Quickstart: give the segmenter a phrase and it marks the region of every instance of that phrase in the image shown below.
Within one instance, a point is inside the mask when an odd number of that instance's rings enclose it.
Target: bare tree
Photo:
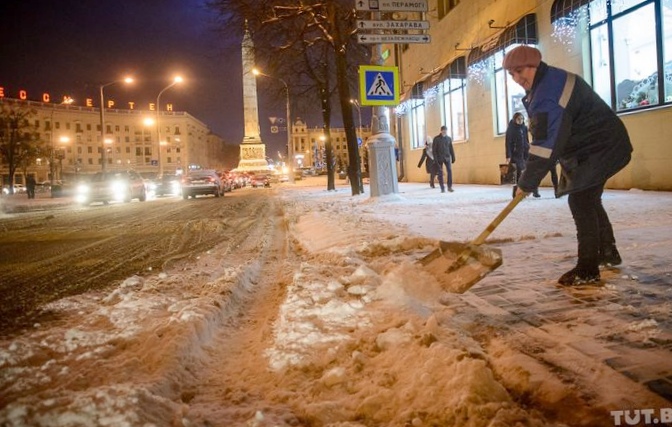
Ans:
[[[336,93],[341,117],[345,128],[348,151],[348,171],[353,195],[361,194],[363,190],[356,130],[353,114],[353,106],[350,102],[352,90],[357,79],[356,64],[367,62],[368,50],[355,42],[355,11],[351,0],[295,0],[275,1],[241,0],[213,0],[210,5],[220,11],[222,25],[230,36],[232,27],[241,32],[245,21],[253,34],[256,49],[259,53],[254,57],[266,62],[270,71],[279,74],[294,88],[306,87],[306,78],[312,82],[312,89],[320,103],[325,127],[325,136],[329,136],[332,111],[331,107],[332,93]],[[327,138],[326,154],[329,179],[329,189],[333,188],[333,161],[330,138]],[[297,73],[297,67],[303,71]]]
[[[24,174],[27,173],[27,165],[32,164],[34,160],[45,152],[44,142],[39,139],[36,126],[30,123],[31,119],[37,114],[35,110],[20,106],[10,106],[3,104],[0,113],[0,154],[5,162],[8,164],[10,193],[14,193],[14,179],[17,169],[24,168]]]

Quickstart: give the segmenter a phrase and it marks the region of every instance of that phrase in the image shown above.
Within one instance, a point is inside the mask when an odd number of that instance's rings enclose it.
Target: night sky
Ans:
[[[59,0],[53,1],[31,0],[5,0],[0,3],[0,85],[8,98],[17,98],[20,89],[28,91],[28,99],[40,101],[44,92],[49,93],[53,102],[57,102],[65,95],[73,96],[76,105],[84,105],[86,98],[92,98],[95,108],[99,103],[99,86],[131,74],[137,82],[127,86],[121,83],[105,87],[105,100],[113,99],[119,108],[127,108],[129,100],[135,102],[137,109],[148,110],[148,104],[155,101],[160,91],[171,83],[174,76],[180,73],[186,81],[162,93],[161,105],[172,103],[175,111],[186,111],[203,122],[229,144],[239,144],[244,137],[240,40],[226,40],[218,31],[216,22],[217,14],[205,6],[205,0]],[[259,94],[261,137],[267,145],[267,155],[272,155],[283,143],[285,136],[281,134],[270,135],[268,115],[284,116],[284,109],[269,112],[264,106],[264,96]]]

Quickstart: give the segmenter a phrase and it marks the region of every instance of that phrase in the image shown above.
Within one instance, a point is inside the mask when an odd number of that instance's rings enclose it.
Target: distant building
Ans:
[[[299,118],[294,121],[292,128],[292,136],[293,150],[295,158],[295,167],[305,167],[319,169],[326,169],[326,138],[322,127],[317,127],[311,128],[301,119]],[[334,128],[330,128],[331,144],[334,156],[335,164],[337,170],[345,169],[348,164],[348,154],[346,132],[344,128]],[[365,141],[371,134],[371,127],[363,127],[356,130],[358,137],[362,142],[360,145],[360,159],[365,163]],[[366,170],[363,165],[362,170]]]
[[[132,169],[146,176],[158,174],[160,161],[164,174],[184,173],[191,168],[205,168],[222,169],[224,165],[224,141],[216,135],[203,123],[186,112],[160,111],[161,138],[166,144],[161,146],[160,158],[156,123],[146,123],[145,119],[156,120],[157,111],[106,109],[105,114],[106,170]],[[38,113],[32,118],[46,147],[52,147],[55,152],[55,179],[73,180],[78,175],[88,175],[102,170],[102,146],[100,127],[100,110],[96,108],[0,98],[0,105],[15,105],[33,109]],[[43,158],[39,158],[27,170],[28,174],[33,174],[38,182],[50,180],[50,154]],[[5,159],[1,159],[0,170],[5,184],[8,180],[8,166]],[[15,183],[23,183],[23,175],[15,177]]]

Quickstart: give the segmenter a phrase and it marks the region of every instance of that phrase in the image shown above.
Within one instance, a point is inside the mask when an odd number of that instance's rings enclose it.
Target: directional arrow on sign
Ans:
[[[371,44],[382,43],[393,44],[397,43],[401,44],[422,43],[430,43],[431,39],[430,35],[422,34],[394,35],[380,34],[357,34],[358,43],[363,44]]]
[[[429,21],[412,21],[368,20],[357,21],[357,28],[360,30],[392,30],[396,29],[409,30],[426,30],[430,28],[430,24]]]

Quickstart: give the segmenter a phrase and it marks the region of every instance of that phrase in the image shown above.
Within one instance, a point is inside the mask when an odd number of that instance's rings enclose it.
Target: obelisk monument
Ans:
[[[268,171],[268,164],[265,153],[266,145],[262,142],[260,134],[256,78],[252,71],[255,66],[254,47],[252,39],[246,24],[245,33],[242,42],[242,72],[245,132],[243,140],[240,146],[240,160],[237,170],[242,171],[254,171],[259,172],[264,171]]]

